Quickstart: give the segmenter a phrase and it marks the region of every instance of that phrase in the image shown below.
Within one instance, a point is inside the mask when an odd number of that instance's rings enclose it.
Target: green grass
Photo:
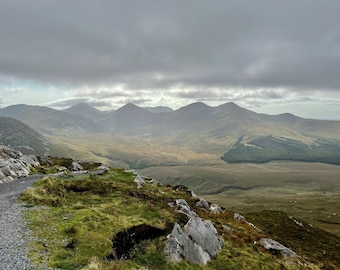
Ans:
[[[214,215],[195,207],[196,198],[192,197],[186,188],[179,189],[168,186],[155,186],[147,182],[143,189],[138,189],[133,181],[134,176],[123,169],[116,169],[105,175],[94,177],[87,176],[70,178],[58,178],[46,177],[38,181],[33,188],[24,192],[19,199],[28,206],[24,214],[33,235],[29,244],[30,255],[38,269],[44,265],[54,268],[69,269],[138,269],[142,267],[149,269],[223,269],[224,265],[232,269],[252,269],[282,269],[287,268],[284,262],[271,255],[266,251],[254,246],[254,242],[265,236],[263,232],[258,232],[247,225],[233,219],[233,213],[226,211],[219,215]],[[171,202],[179,198],[185,199],[202,218],[211,220],[224,239],[226,244],[221,252],[207,266],[193,265],[183,261],[177,264],[171,262],[164,256],[165,235],[153,240],[146,240],[134,247],[131,257],[123,261],[119,260],[107,261],[106,257],[112,253],[112,240],[117,233],[140,224],[146,224],[169,232],[177,221],[182,227],[186,222],[186,217],[168,206],[167,202]],[[227,233],[223,230],[223,225],[229,225],[233,230],[233,234]]]

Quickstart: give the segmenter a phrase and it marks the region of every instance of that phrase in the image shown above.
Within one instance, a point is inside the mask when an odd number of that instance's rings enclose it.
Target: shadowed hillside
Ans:
[[[42,155],[50,153],[49,142],[43,135],[22,122],[12,118],[4,117],[0,117],[0,145],[5,145],[5,146],[14,148],[18,150],[25,154],[29,154]]]

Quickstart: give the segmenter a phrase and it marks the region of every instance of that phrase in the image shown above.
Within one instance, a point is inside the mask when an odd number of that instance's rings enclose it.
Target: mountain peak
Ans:
[[[124,111],[142,111],[140,110],[146,111],[146,110],[132,103],[128,103],[118,109],[117,112]]]
[[[72,109],[84,109],[96,111],[100,111],[99,110],[92,106],[87,103],[79,103],[75,105],[74,105],[67,109],[66,110],[66,111]]]
[[[208,109],[209,109],[213,108],[209,106],[202,102],[194,102],[196,103],[192,103],[177,110],[180,111],[200,111]]]
[[[70,113],[74,115],[80,116],[88,118],[92,120],[95,120],[99,118],[104,114],[103,112],[97,109],[86,103],[79,103],[77,104],[64,110],[64,112]]]

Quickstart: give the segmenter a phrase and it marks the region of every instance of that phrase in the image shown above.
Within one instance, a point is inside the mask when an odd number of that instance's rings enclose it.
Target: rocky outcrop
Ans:
[[[166,256],[171,260],[175,262],[179,262],[184,259],[192,263],[198,263],[204,265],[221,249],[224,243],[223,239],[219,237],[216,229],[212,223],[208,220],[204,220],[199,217],[191,217],[183,229],[176,223],[171,233],[167,238],[167,241],[165,249]]]
[[[21,177],[25,177],[29,175],[31,166],[39,166],[39,162],[35,156],[30,156],[24,155],[19,151],[4,146],[0,146],[0,183],[16,180],[14,179]]]
[[[211,212],[211,213],[215,214],[219,214],[223,211],[221,207],[216,204],[213,204],[213,203],[209,205],[209,204],[205,199],[201,198],[200,197],[196,204],[196,206],[197,206]]]
[[[263,246],[263,247],[271,252],[276,255],[278,254],[284,257],[284,258],[288,258],[297,257],[297,254],[293,251],[280,243],[270,238],[262,238],[259,242],[259,244]]]
[[[221,249],[224,243],[223,239],[219,236],[217,231],[211,221],[202,219],[192,210],[187,202],[183,199],[178,199],[173,203],[169,203],[169,207],[175,207],[177,212],[181,213],[187,216],[189,220],[182,230],[178,223],[175,224],[170,235],[168,235],[165,249],[165,253],[168,258],[174,262],[178,262],[184,259],[192,263],[198,263],[204,265]]]

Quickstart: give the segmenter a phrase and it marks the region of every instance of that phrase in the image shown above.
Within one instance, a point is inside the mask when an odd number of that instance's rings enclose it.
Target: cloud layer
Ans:
[[[116,101],[132,100],[151,103],[164,99],[174,102],[183,99],[218,100],[245,99],[250,102],[282,99],[294,96],[301,98],[309,96],[317,97],[321,92],[338,93],[340,86],[340,27],[340,2],[336,0],[322,1],[318,0],[284,1],[279,2],[268,0],[251,1],[239,0],[226,1],[222,0],[209,1],[197,0],[181,1],[177,0],[169,1],[156,0],[142,1],[124,0],[120,1],[104,0],[97,1],[83,0],[65,1],[40,0],[22,1],[15,0],[5,1],[0,0],[0,87],[10,89],[18,85],[25,87],[45,86],[58,88],[62,99],[78,98],[85,93],[88,98]]]

